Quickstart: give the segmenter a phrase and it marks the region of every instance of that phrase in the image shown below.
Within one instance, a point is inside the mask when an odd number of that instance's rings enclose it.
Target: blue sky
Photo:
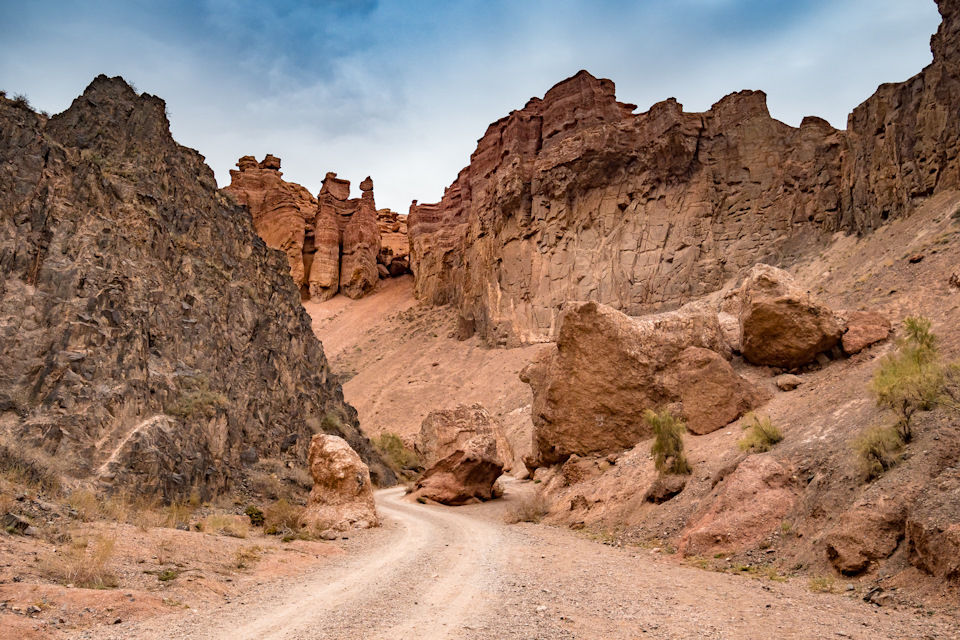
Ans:
[[[688,111],[703,111],[729,92],[745,89],[766,90],[772,115],[796,127],[803,115],[819,115],[842,129],[850,110],[869,96],[880,83],[902,81],[930,62],[929,39],[940,21],[933,0],[639,0],[631,3],[608,0],[165,0],[0,0],[0,89],[27,95],[35,108],[55,113],[64,110],[97,74],[121,75],[138,88],[166,99],[176,140],[203,153],[224,187],[239,156],[272,153],[282,158],[284,176],[317,192],[327,170],[357,183],[372,174],[378,204],[406,213],[411,199],[435,202],[460,170],[489,124],[581,69],[615,81],[619,100],[636,104],[641,111],[667,97],[676,97]]]

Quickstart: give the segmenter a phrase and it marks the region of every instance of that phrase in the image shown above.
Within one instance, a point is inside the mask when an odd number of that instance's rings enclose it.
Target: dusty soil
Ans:
[[[513,349],[491,349],[475,337],[459,342],[454,335],[454,313],[449,308],[422,306],[412,295],[412,275],[381,282],[376,293],[359,300],[338,296],[323,303],[304,302],[334,372],[342,377],[345,399],[357,409],[363,430],[369,436],[390,432],[402,436],[409,445],[427,414],[432,410],[453,408],[459,404],[479,403],[502,421],[515,452],[514,471],[523,473],[522,457],[531,452],[532,426],[530,419],[531,391],[519,378],[519,372],[544,346],[536,345]]]
[[[457,508],[417,504],[405,501],[402,489],[381,490],[377,499],[386,524],[382,528],[360,533],[338,544],[348,551],[294,577],[255,584],[228,603],[210,603],[197,611],[177,610],[161,618],[67,635],[79,638],[230,638],[506,638],[824,638],[956,638],[960,632],[960,622],[950,615],[894,606],[877,607],[862,602],[858,594],[811,594],[804,580],[775,581],[700,570],[678,564],[675,559],[641,547],[605,545],[568,530],[533,524],[504,525],[502,516],[532,485],[528,482],[510,484],[505,500]]]

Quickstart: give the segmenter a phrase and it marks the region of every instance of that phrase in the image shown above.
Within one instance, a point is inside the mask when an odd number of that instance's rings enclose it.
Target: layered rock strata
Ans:
[[[937,0],[944,21],[932,42],[934,62],[906,83],[886,85],[851,114],[846,132],[836,130],[823,120],[809,116],[795,129],[770,117],[763,92],[745,91],[726,96],[705,113],[685,113],[675,100],[664,101],[639,114],[615,99],[613,83],[582,71],[489,127],[465,168],[436,204],[412,204],[409,219],[416,296],[433,304],[455,303],[464,322],[493,344],[509,345],[554,340],[562,301],[592,299],[633,315],[673,308],[718,288],[756,262],[788,263],[809,245],[827,241],[832,231],[866,233],[889,218],[908,214],[923,197],[960,185],[958,142],[960,127],[960,10],[946,0]]]
[[[214,175],[198,153],[177,144],[171,137],[162,99],[135,93],[122,79],[99,76],[65,112],[49,119],[0,97],[0,336],[0,432],[28,446],[43,447],[75,477],[98,479],[111,487],[175,497],[196,491],[204,496],[223,491],[242,482],[244,465],[261,457],[277,457],[305,464],[310,436],[323,431],[341,436],[360,454],[380,483],[394,480],[358,429],[356,411],[345,403],[288,272],[289,255],[270,249],[255,233],[251,215],[218,192]],[[263,210],[260,220],[270,220],[281,199]],[[295,192],[287,202],[296,207]]]
[[[304,187],[283,180],[278,157],[268,155],[259,163],[251,156],[242,157],[231,174],[231,184],[223,189],[250,210],[257,232],[270,247],[284,251],[288,255],[289,271],[304,298],[322,301],[341,293],[352,298],[358,298],[372,291],[380,278],[402,275],[409,272],[408,245],[405,218],[387,209],[376,210],[372,180],[368,177],[360,184],[361,198],[350,198],[350,181],[338,179],[335,173],[327,173],[316,199]]]

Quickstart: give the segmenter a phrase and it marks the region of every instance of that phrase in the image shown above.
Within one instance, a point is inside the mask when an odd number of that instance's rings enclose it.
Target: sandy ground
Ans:
[[[424,307],[413,296],[411,275],[399,278],[382,281],[374,294],[358,300],[337,296],[323,303],[304,302],[334,372],[342,377],[345,399],[358,410],[361,427],[369,437],[388,431],[401,436],[410,444],[427,414],[432,410],[453,408],[460,404],[480,403],[503,422],[507,435],[514,447],[514,470],[523,472],[522,457],[531,451],[532,425],[530,418],[531,391],[519,378],[519,372],[545,347],[537,345],[514,349],[490,349],[475,338],[460,342],[454,336],[454,313],[448,307]]]
[[[380,491],[377,500],[386,525],[379,529],[362,532],[341,543],[348,552],[294,578],[260,583],[229,603],[194,612],[186,611],[132,625],[119,625],[66,637],[107,639],[136,638],[314,639],[395,638],[704,638],[719,639],[820,638],[887,639],[960,638],[960,620],[922,610],[868,605],[853,595],[811,593],[801,579],[782,582],[705,571],[678,564],[673,557],[638,547],[605,545],[568,530],[532,524],[504,525],[502,515],[531,483],[511,483],[504,501],[455,508],[409,503],[400,488]]]

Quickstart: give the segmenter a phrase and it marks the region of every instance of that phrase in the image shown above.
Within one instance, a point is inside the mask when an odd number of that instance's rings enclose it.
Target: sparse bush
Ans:
[[[241,548],[236,551],[234,566],[238,569],[248,568],[260,560],[262,550],[260,546],[254,546]]]
[[[263,526],[265,522],[265,519],[263,511],[255,505],[249,505],[244,512],[249,518],[251,525],[256,526]]]
[[[175,401],[166,405],[163,410],[169,415],[185,419],[197,415],[207,418],[214,417],[217,409],[227,406],[228,400],[224,395],[210,390],[208,380],[202,376],[198,376],[188,384],[189,388],[185,393],[181,393]]]
[[[748,433],[738,441],[738,446],[743,452],[760,453],[768,451],[776,444],[783,440],[783,435],[779,428],[773,424],[768,416],[759,417],[752,413],[747,416],[744,428]]]
[[[282,498],[264,509],[264,521],[265,532],[269,534],[283,534],[293,532],[298,532],[301,528],[301,519],[305,509]]]
[[[831,576],[824,576],[811,578],[808,584],[809,590],[814,593],[836,593],[837,591],[836,579]]]
[[[937,358],[937,340],[930,330],[931,324],[929,319],[921,317],[909,317],[903,322],[906,336],[900,343],[898,352],[885,357],[872,381],[872,388],[879,406],[892,410],[898,417],[897,427],[904,442],[909,442],[912,436],[911,421],[913,414],[919,410],[930,410],[936,403],[944,386],[944,371]]]
[[[404,445],[402,439],[394,433],[385,432],[370,439],[372,443],[382,458],[394,471],[399,473],[404,470],[416,470],[420,463],[416,453]]]
[[[684,454],[683,434],[686,429],[685,424],[676,418],[666,408],[658,413],[648,409],[644,414],[644,418],[654,431],[654,441],[651,447],[651,453],[654,457],[655,468],[662,473],[671,474],[691,474],[692,469]]]
[[[98,496],[92,491],[84,489],[79,489],[72,492],[69,497],[67,502],[69,506],[77,512],[77,516],[81,521],[88,522],[98,519],[103,516],[102,506],[102,502]]]
[[[549,502],[541,489],[538,488],[533,491],[525,493],[522,495],[512,504],[505,517],[505,521],[509,524],[514,524],[521,522],[539,523],[542,519],[549,511]]]
[[[321,428],[323,432],[329,433],[333,432],[338,433],[342,433],[343,428],[343,424],[342,420],[338,414],[330,412],[327,412],[321,422]]]
[[[38,492],[53,495],[59,494],[61,490],[61,471],[58,467],[56,460],[49,457],[40,450],[31,448],[19,442],[5,440],[0,442],[0,474],[17,486],[34,490]]]
[[[877,427],[870,428],[853,443],[859,458],[862,472],[867,480],[876,478],[895,466],[900,462],[904,445],[901,431],[896,427]]]
[[[92,540],[83,539],[61,548],[59,552],[48,558],[45,572],[63,584],[71,584],[83,588],[106,589],[115,588],[118,584],[116,577],[109,569],[109,564],[113,556],[115,547],[115,538],[100,535]]]
[[[13,100],[14,105],[20,108],[28,109],[32,109],[31,105],[26,95],[21,93],[19,93],[14,95]]]
[[[201,530],[205,532],[239,538],[246,538],[249,532],[250,522],[242,517],[244,516],[228,515],[211,515],[202,519],[198,524]]]

